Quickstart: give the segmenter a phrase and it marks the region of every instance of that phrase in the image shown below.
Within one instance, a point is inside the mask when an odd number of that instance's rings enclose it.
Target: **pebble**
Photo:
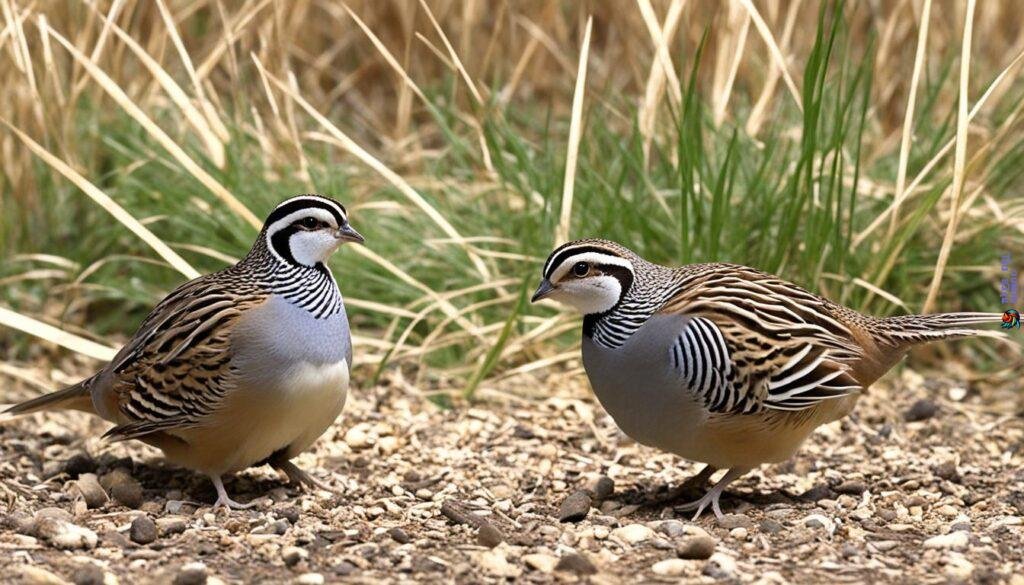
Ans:
[[[406,531],[399,527],[394,527],[389,529],[387,533],[394,541],[400,544],[405,544],[409,543],[412,539]]]
[[[156,524],[161,535],[166,536],[179,534],[184,532],[188,526],[186,519],[173,517],[164,517],[156,519]]]
[[[157,539],[158,533],[157,527],[153,520],[147,515],[141,514],[132,521],[129,532],[129,536],[132,541],[138,544],[144,545],[152,543]]]
[[[834,488],[834,491],[840,494],[853,495],[862,495],[867,489],[866,483],[860,480],[848,480],[841,483]]]
[[[552,573],[559,561],[557,557],[547,554],[535,553],[537,554],[527,554],[522,557],[523,562],[528,566],[543,573]]]
[[[87,452],[77,452],[65,461],[62,467],[62,471],[69,476],[74,479],[85,473],[94,473],[97,468],[97,462]]]
[[[74,549],[84,549],[89,550],[97,547],[98,537],[94,531],[54,517],[44,517],[36,523],[35,530],[38,537],[48,542],[56,548],[65,550]]]
[[[573,573],[579,575],[592,575],[597,573],[597,568],[589,558],[579,553],[569,553],[562,556],[559,560],[555,568],[556,571],[561,571]]]
[[[630,524],[615,529],[611,531],[611,537],[615,538],[631,545],[634,545],[649,539],[654,535],[654,531],[650,528],[641,524]]]
[[[945,568],[945,572],[953,581],[964,582],[969,581],[972,577],[975,566],[969,560],[958,554],[953,555],[944,559]]]
[[[715,539],[706,535],[697,535],[687,539],[677,547],[677,556],[682,559],[708,559],[714,552],[716,545]]]
[[[65,585],[67,582],[55,574],[41,567],[32,565],[24,565],[19,570],[21,579],[19,582],[28,585]]]
[[[737,540],[745,540],[748,536],[748,529],[743,527],[738,527],[730,530],[730,536]]]
[[[348,430],[344,436],[344,440],[349,447],[353,449],[364,449],[370,446],[372,442],[368,434],[365,429],[363,424],[357,424]]]
[[[731,557],[722,553],[715,553],[707,560],[702,573],[715,579],[728,579],[732,577],[736,570],[736,561]]]
[[[15,510],[4,517],[3,526],[7,527],[22,535],[34,535],[34,530],[36,519],[32,516],[25,512],[20,510]]]
[[[286,566],[292,567],[309,557],[309,553],[303,548],[295,546],[284,546],[281,551],[281,557]]]
[[[77,566],[71,576],[72,582],[76,585],[103,585],[105,581],[105,575],[103,570],[95,564],[90,562],[86,562]]]
[[[325,579],[322,574],[310,572],[311,573],[305,573],[299,576],[295,581],[296,584],[301,585],[321,585],[325,583]]]
[[[751,519],[745,515],[741,514],[726,514],[716,521],[719,526],[728,530],[740,527],[749,529],[754,525]]]
[[[206,566],[202,563],[189,563],[182,566],[178,571],[173,581],[173,585],[204,585],[207,581],[207,571]]]
[[[685,534],[685,525],[681,522],[677,520],[668,520],[658,525],[658,531],[671,538],[677,538]]]
[[[118,468],[100,478],[100,484],[112,498],[124,506],[135,509],[140,507],[143,501],[143,491],[139,482],[135,479],[123,468]]]
[[[915,422],[927,420],[935,416],[938,411],[938,406],[934,401],[927,399],[920,399],[913,404],[904,414],[904,419],[908,422]]]
[[[558,517],[561,522],[577,522],[583,520],[589,512],[592,503],[590,495],[585,490],[578,490],[565,498],[559,506]]]
[[[503,534],[495,527],[492,524],[488,523],[482,525],[479,529],[477,535],[477,543],[488,548],[492,548],[500,544],[504,539]]]
[[[931,537],[924,541],[923,545],[925,548],[938,549],[952,549],[957,550],[965,548],[969,545],[969,533],[962,531],[956,531],[950,533]]]
[[[484,572],[492,576],[514,578],[518,577],[521,573],[521,569],[509,563],[505,554],[502,550],[496,548],[489,550],[483,551],[478,558],[479,565]]]
[[[804,518],[803,522],[806,527],[813,528],[817,528],[824,529],[831,536],[835,530],[835,523],[828,517],[822,514],[811,514]]]
[[[685,573],[689,565],[687,561],[677,558],[672,559],[666,559],[655,563],[651,568],[651,569],[655,574],[663,576],[679,576]]]
[[[596,500],[603,500],[608,498],[614,493],[615,483],[612,478],[605,476],[599,476],[594,482],[592,489]]]

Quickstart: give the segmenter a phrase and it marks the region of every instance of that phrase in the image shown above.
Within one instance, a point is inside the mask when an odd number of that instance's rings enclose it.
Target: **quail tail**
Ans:
[[[12,416],[32,413],[40,411],[73,409],[93,413],[94,409],[88,384],[89,379],[67,388],[16,404],[3,411],[0,415]]]
[[[1000,323],[1003,315],[999,313],[964,312],[939,314],[894,316],[877,320],[878,328],[875,335],[882,340],[903,346],[934,341],[973,336],[1000,336],[1000,332],[974,328],[970,326]]]

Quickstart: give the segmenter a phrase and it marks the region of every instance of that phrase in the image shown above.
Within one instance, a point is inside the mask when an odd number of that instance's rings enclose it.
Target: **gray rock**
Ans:
[[[595,481],[592,487],[595,500],[600,501],[608,498],[614,493],[615,485],[614,480],[606,476],[600,476]]]
[[[723,517],[717,520],[719,526],[728,530],[740,527],[750,529],[753,525],[753,521],[745,515],[741,514],[725,514]]]
[[[731,557],[722,553],[714,553],[708,560],[703,569],[703,574],[719,580],[723,580],[732,578],[736,570],[736,561]]]
[[[156,525],[161,536],[168,536],[182,533],[188,528],[188,523],[185,518],[175,517],[165,517],[156,519]]]
[[[309,554],[306,550],[295,546],[286,546],[281,550],[282,559],[287,567],[293,567],[308,558]]]
[[[97,477],[94,473],[82,473],[78,477],[74,485],[76,490],[81,496],[89,509],[96,509],[102,507],[109,499],[107,494],[103,489]]]
[[[173,585],[204,585],[207,581],[207,571],[205,566],[201,563],[190,563],[181,567],[178,571],[173,580]]]
[[[682,559],[707,559],[711,557],[715,550],[716,546],[716,542],[711,536],[700,536],[687,537],[676,549],[677,556]]]
[[[577,553],[568,553],[560,558],[555,568],[556,571],[561,571],[573,573],[579,575],[592,575],[598,572],[597,567],[584,555]]]
[[[913,404],[904,414],[904,419],[908,422],[915,422],[927,420],[935,416],[938,411],[938,406],[934,401],[927,399],[920,399]]]
[[[104,571],[96,564],[87,562],[77,566],[71,576],[72,582],[76,585],[103,585],[105,578]]]
[[[776,520],[768,518],[770,519],[764,519],[760,524],[760,530],[765,533],[770,534],[778,534],[784,530],[784,525]]]
[[[504,537],[502,533],[490,523],[481,525],[477,534],[477,543],[488,548],[492,548],[504,541]]]
[[[685,525],[681,522],[677,520],[668,520],[658,525],[658,531],[671,538],[677,538],[685,534]]]
[[[8,514],[4,518],[3,525],[8,528],[19,534],[30,536],[35,536],[35,526],[36,520],[32,515],[20,510],[15,510]]]
[[[36,523],[35,531],[38,537],[58,549],[67,550],[81,549],[88,550],[95,548],[99,539],[95,532],[91,530],[54,517],[44,517]]]
[[[138,481],[124,468],[118,468],[113,471],[105,475],[100,478],[100,483],[111,497],[119,503],[127,507],[135,509],[139,508],[143,501],[143,493],[142,488]]]
[[[132,521],[129,532],[130,539],[137,544],[145,545],[153,542],[157,539],[158,533],[157,527],[153,520],[147,515],[141,514]]]
[[[407,544],[412,540],[408,533],[399,527],[394,527],[388,530],[388,534],[392,539],[400,544]]]
[[[591,497],[586,491],[580,490],[571,494],[563,500],[559,508],[558,517],[561,522],[577,522],[583,520],[587,515],[591,507]]]

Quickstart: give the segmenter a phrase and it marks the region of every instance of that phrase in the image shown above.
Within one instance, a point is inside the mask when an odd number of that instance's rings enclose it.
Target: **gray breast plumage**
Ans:
[[[602,405],[626,434],[641,443],[676,452],[680,443],[705,416],[699,401],[680,377],[679,371],[672,366],[670,355],[672,346],[687,324],[687,318],[680,315],[653,315],[619,347],[605,347],[584,336],[582,350],[584,366],[595,393]]]
[[[349,366],[352,360],[352,346],[349,325],[344,308],[332,316],[317,319],[308,311],[279,296],[273,295],[260,307],[252,310],[245,316],[236,328],[232,345],[236,355],[233,362],[246,378],[264,383],[286,377],[293,368],[305,364],[319,366],[335,364],[344,359]]]

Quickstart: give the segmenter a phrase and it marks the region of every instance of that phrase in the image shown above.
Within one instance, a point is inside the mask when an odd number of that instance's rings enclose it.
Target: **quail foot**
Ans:
[[[217,491],[216,507],[243,508],[228,496],[221,477],[266,462],[298,484],[320,484],[289,461],[310,446],[337,418],[346,402],[352,353],[349,326],[342,297],[326,259],[343,243],[365,241],[350,225],[344,206],[328,197],[304,194],[284,201],[271,212],[248,255],[234,266],[182,284],[154,308],[131,339],[102,370],[72,387],[12,406],[6,414],[21,414],[52,409],[76,409],[96,414],[116,425],[103,436],[116,440],[137,439],[160,449],[171,462],[208,475]]]
[[[700,515],[708,506],[721,518],[719,499],[728,484],[759,465],[787,460],[815,428],[849,414],[860,394],[899,361],[912,346],[936,340],[996,333],[971,329],[972,325],[1001,322],[1001,313],[959,313],[873,318],[839,305],[774,276],[740,265],[712,263],[669,268],[648,262],[619,244],[592,238],[566,243],[551,253],[543,268],[543,278],[532,300],[547,298],[572,306],[583,314],[582,361],[596,396],[621,429],[637,441],[707,465],[695,479],[699,485],[719,469],[726,472],[703,497],[683,507]]]

